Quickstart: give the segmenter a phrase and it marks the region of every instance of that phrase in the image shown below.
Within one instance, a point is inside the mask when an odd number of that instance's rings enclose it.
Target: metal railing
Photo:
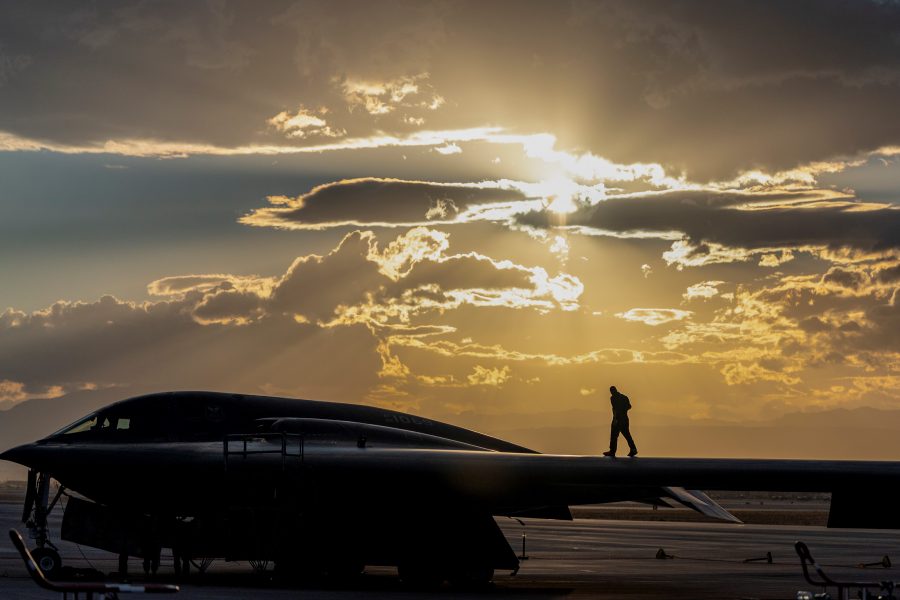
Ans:
[[[287,458],[297,458],[301,465],[304,460],[304,438],[302,434],[281,432],[273,432],[269,433],[237,434],[227,434],[223,440],[223,451],[225,471],[229,470],[229,457],[239,455],[244,460],[253,455],[272,454],[280,454],[282,471],[287,468]],[[254,448],[253,442],[267,443],[273,441],[281,442],[277,447]],[[292,453],[293,441],[296,441],[296,453]],[[240,444],[238,449],[233,449],[234,442]]]

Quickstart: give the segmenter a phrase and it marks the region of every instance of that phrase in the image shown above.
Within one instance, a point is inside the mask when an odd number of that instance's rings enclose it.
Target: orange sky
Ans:
[[[655,453],[677,454],[680,442],[665,428],[755,423],[797,412],[900,407],[900,258],[900,143],[897,6],[889,3],[702,4],[641,2],[220,4],[126,3],[104,5],[9,5],[0,10],[0,251],[0,427],[12,427],[26,403],[54,401],[80,407],[148,390],[211,389],[372,403],[508,434],[549,449],[592,451],[573,431],[605,423],[610,384],[629,394]],[[709,437],[708,453],[756,452],[727,434]],[[887,457],[894,449],[866,446],[864,456]]]

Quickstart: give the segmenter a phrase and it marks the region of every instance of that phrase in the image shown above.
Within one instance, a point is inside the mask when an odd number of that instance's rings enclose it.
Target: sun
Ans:
[[[541,191],[546,203],[546,209],[558,215],[570,214],[576,211],[579,207],[578,200],[580,196],[579,191],[580,186],[575,182],[569,179],[563,178],[555,178],[540,182],[538,186]]]
[[[566,214],[570,214],[576,211],[578,207],[573,196],[570,194],[558,194],[548,197],[549,203],[546,208],[552,212],[559,215]]]

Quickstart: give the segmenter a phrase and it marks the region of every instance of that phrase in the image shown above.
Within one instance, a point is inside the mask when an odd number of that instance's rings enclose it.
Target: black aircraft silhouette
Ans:
[[[495,521],[495,516],[571,519],[569,505],[631,500],[664,505],[673,500],[712,517],[740,522],[698,489],[832,492],[829,527],[900,528],[889,494],[900,482],[900,462],[642,458],[626,459],[544,454],[470,430],[408,414],[361,405],[208,392],[171,392],[141,396],[114,403],[39,441],[7,450],[0,457],[29,467],[29,484],[23,516],[36,540],[35,558],[46,572],[59,571],[60,558],[47,534],[46,517],[60,496],[50,500],[50,478],[71,492],[63,518],[61,538],[128,557],[158,560],[160,548],[172,548],[177,565],[204,558],[274,562],[276,570],[286,573],[322,573],[338,577],[356,575],[367,565],[396,565],[403,580],[424,583],[482,584],[491,580],[495,569],[518,569],[518,560]]]

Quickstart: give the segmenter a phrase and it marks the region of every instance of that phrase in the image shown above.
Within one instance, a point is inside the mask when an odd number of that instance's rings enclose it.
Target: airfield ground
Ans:
[[[525,532],[527,556],[517,576],[498,571],[493,586],[485,591],[463,593],[447,589],[425,592],[407,589],[397,581],[395,568],[370,568],[358,581],[341,586],[318,584],[299,589],[275,583],[267,576],[255,575],[246,563],[214,562],[205,576],[193,576],[177,597],[188,599],[275,599],[290,598],[365,599],[441,597],[545,599],[575,596],[606,599],[694,599],[743,598],[794,599],[798,589],[811,589],[802,579],[793,543],[799,539],[807,542],[817,559],[838,577],[878,581],[888,579],[900,580],[900,567],[859,569],[858,563],[879,561],[885,555],[900,564],[900,538],[895,531],[835,530],[795,524],[822,520],[828,497],[760,496],[718,497],[736,515],[761,521],[792,523],[775,525],[635,520],[692,517],[688,512],[658,510],[631,505],[577,508],[576,516],[602,517],[567,522],[526,520],[524,527],[512,519],[498,520],[516,552],[521,552],[521,536]],[[0,599],[53,599],[56,595],[35,588],[10,544],[0,540]],[[82,568],[91,565],[106,572],[116,569],[116,556],[62,542],[60,546],[65,563]],[[19,528],[21,505],[12,492],[0,506],[0,529]],[[171,572],[171,558],[164,553],[160,579],[167,582]],[[773,563],[743,561],[765,556],[771,551]],[[58,531],[60,513],[56,510],[51,521],[52,531]],[[660,547],[674,559],[656,559]],[[140,571],[139,561],[132,559],[132,572]]]

